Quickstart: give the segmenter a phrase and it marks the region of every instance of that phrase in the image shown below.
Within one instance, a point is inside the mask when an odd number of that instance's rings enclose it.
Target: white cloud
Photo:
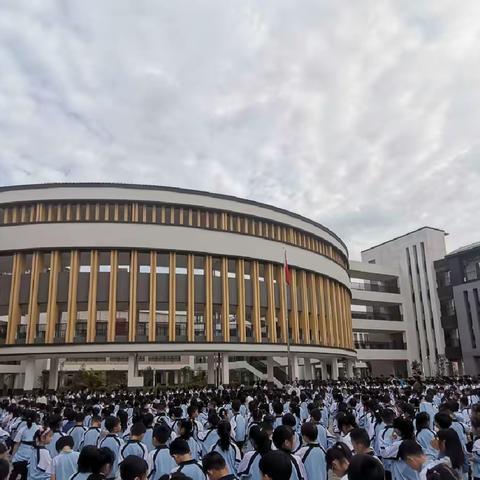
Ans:
[[[480,123],[479,56],[478,52],[480,1],[437,0],[433,2],[283,0],[234,2],[230,1],[91,0],[10,2],[0,6],[0,184],[90,180],[153,183],[209,190],[242,196],[288,208],[326,224],[346,240],[354,256],[362,249],[425,224],[447,229],[451,248],[479,239]]]

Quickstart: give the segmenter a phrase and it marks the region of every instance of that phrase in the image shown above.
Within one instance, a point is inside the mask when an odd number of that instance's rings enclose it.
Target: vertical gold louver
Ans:
[[[157,265],[157,256],[155,251],[150,251],[150,267],[149,290],[149,316],[148,339],[149,342],[154,342],[156,335],[156,283],[157,277],[156,273]],[[153,213],[156,211],[153,209]]]
[[[134,342],[136,338],[137,322],[138,324],[137,313],[137,290],[138,268],[138,251],[134,250],[131,252],[130,269],[130,279],[129,304],[128,335],[128,339],[130,342]]]
[[[267,290],[267,323],[269,335],[268,336],[268,340],[273,343],[277,343],[277,334],[275,322],[275,317],[276,311],[274,289],[274,272],[273,274],[274,267],[271,263],[265,264],[265,279]]]
[[[77,316],[77,295],[78,285],[79,263],[79,250],[72,250],[71,253],[70,272],[69,277],[68,304],[68,320],[66,332],[66,339],[67,343],[72,343],[74,340],[75,331]]]
[[[240,342],[245,342],[246,340],[245,307],[245,291],[244,268],[244,259],[236,259],[236,271],[237,293],[237,312],[238,332]]]
[[[175,328],[176,312],[176,252],[171,252],[169,256],[169,302],[168,321],[168,325],[169,341],[171,342],[175,341],[175,336],[176,332]]]
[[[21,312],[19,301],[20,292],[21,276],[24,264],[24,259],[21,253],[14,254],[12,269],[12,276],[9,301],[7,335],[7,344],[15,344],[16,333],[20,322]]]
[[[206,342],[213,342],[213,291],[212,286],[213,282],[212,273],[212,257],[208,255],[205,258],[204,268],[205,292],[205,316],[206,338]]]
[[[58,275],[60,260],[60,251],[52,251],[51,256],[49,280],[49,285],[47,309],[47,321],[45,343],[53,343],[55,327],[58,317],[58,306],[57,302],[58,280]]]
[[[107,342],[114,342],[115,337],[116,319],[116,311],[117,313],[116,304],[117,292],[118,270],[118,250],[112,250],[110,254],[110,271],[109,292],[109,312],[107,332]]]
[[[92,249],[90,257],[90,266],[89,287],[87,325],[87,336],[86,340],[88,344],[89,343],[94,342],[95,338],[96,328],[97,306],[96,302],[97,296],[98,263],[98,251]]]
[[[29,295],[28,314],[27,339],[27,344],[33,344],[35,340],[35,336],[36,326],[38,322],[39,315],[38,298],[38,293],[40,274],[42,269],[43,257],[40,252],[34,252],[32,256],[32,264]]]
[[[228,272],[228,260],[226,257],[222,257],[221,262],[221,268],[222,290],[222,322],[223,338],[224,342],[230,342],[230,334],[229,315],[230,309],[229,310],[230,301],[229,297]],[[222,229],[223,227],[223,214],[222,216]]]
[[[253,261],[251,264],[251,272],[252,294],[253,298],[252,315],[252,325],[254,341],[257,342],[261,342],[262,338],[261,337],[260,314],[260,301],[259,278],[259,266],[258,261]]]
[[[195,301],[195,297],[194,282],[195,278],[194,273],[195,273],[194,266],[194,254],[188,254],[187,261],[187,338],[189,342],[195,342],[194,333],[194,323]]]

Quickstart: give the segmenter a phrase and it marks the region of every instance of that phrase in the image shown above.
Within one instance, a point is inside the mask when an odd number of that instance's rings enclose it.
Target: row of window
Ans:
[[[218,230],[255,236],[290,244],[328,257],[348,269],[347,259],[338,249],[327,242],[307,232],[279,223],[219,210],[209,210],[171,205],[146,204],[134,203],[96,203],[90,202],[67,203],[45,203],[16,205],[5,207],[0,207],[0,225],[22,224],[48,222],[127,222],[148,223],[184,226]]]
[[[318,343],[349,347],[351,334],[350,298],[346,289],[338,283],[317,274],[292,269],[292,283],[285,290],[282,284],[283,266],[254,261],[163,252],[115,251],[87,251],[35,252],[0,256],[0,343],[9,343],[7,336],[8,323],[16,310],[18,317],[11,341],[15,343],[28,343],[27,337],[38,343],[45,343],[50,315],[54,318],[54,332],[50,340],[59,344],[66,342],[69,321],[74,323],[73,342],[82,343],[89,341],[158,341],[209,341],[286,341],[286,334],[296,343]],[[283,323],[285,310],[289,318],[288,334]],[[95,325],[93,335],[88,336],[88,323]],[[30,321],[34,326],[35,334],[27,334]],[[13,309],[8,303],[13,297],[17,308]],[[109,322],[113,327],[113,334],[109,334]],[[133,321],[134,337],[129,332]]]

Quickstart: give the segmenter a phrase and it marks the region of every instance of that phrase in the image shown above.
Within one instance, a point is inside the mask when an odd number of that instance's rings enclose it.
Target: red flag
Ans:
[[[284,268],[285,270],[285,280],[288,285],[292,284],[291,283],[291,272],[289,268],[286,251],[285,252]]]

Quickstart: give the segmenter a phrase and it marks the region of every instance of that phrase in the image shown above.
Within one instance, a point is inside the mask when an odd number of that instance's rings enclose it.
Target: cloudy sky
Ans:
[[[426,224],[448,230],[448,249],[480,239],[480,0],[269,0],[128,0],[1,0],[0,5],[0,181],[2,185],[56,181],[116,181],[180,186],[237,195],[291,209],[326,224],[346,240],[354,257],[362,249]]]

